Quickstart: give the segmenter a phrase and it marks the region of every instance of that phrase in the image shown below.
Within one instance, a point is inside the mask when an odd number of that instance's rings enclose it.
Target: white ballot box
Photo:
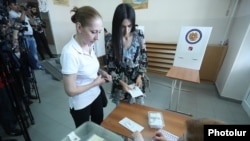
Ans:
[[[113,132],[106,129],[101,126],[94,123],[90,121],[89,121],[87,122],[86,122],[77,128],[73,131],[69,133],[66,137],[61,140],[62,141],[123,141],[123,139],[120,135],[116,134]]]

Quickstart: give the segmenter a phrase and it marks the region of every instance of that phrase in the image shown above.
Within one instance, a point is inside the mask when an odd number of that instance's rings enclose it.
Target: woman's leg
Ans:
[[[100,125],[103,120],[104,115],[103,112],[103,105],[101,95],[99,95],[91,105],[91,121],[92,121]]]
[[[88,106],[84,108],[79,110],[70,109],[70,112],[74,121],[76,128],[80,126],[82,124],[87,121],[89,121],[90,113],[90,106]]]

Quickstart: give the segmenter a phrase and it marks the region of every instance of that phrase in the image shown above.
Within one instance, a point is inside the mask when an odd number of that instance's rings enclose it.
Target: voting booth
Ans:
[[[200,70],[201,65],[206,49],[209,39],[212,29],[212,27],[201,27],[185,26],[183,27],[182,27],[177,45],[176,53],[175,56],[173,66],[177,66],[180,67],[193,69],[198,70]]]
[[[212,27],[201,27],[184,26],[181,30],[178,42],[175,56],[173,65],[168,72],[166,76],[173,79],[171,89],[171,94],[169,108],[170,109],[172,104],[172,100],[177,81],[179,81],[178,92],[178,97],[176,106],[175,111],[185,114],[192,115],[189,113],[184,113],[178,110],[178,107],[180,99],[181,89],[182,85],[182,81],[194,82],[195,83],[200,83],[200,79],[199,72],[201,65],[206,49],[208,42],[212,29]]]

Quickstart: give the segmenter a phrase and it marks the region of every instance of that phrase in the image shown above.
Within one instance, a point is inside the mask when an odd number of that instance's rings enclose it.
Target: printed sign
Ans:
[[[212,29],[212,27],[198,27],[184,26],[186,27],[182,27],[179,38],[176,50],[176,52],[173,65],[175,66],[193,69],[198,70],[200,70],[201,65],[205,52],[209,39]]]

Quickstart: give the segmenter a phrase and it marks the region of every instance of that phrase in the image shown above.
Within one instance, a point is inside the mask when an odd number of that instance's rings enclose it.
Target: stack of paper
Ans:
[[[151,128],[156,128],[160,129],[164,127],[165,126],[162,114],[161,112],[157,112],[149,111],[148,114],[148,121]]]

